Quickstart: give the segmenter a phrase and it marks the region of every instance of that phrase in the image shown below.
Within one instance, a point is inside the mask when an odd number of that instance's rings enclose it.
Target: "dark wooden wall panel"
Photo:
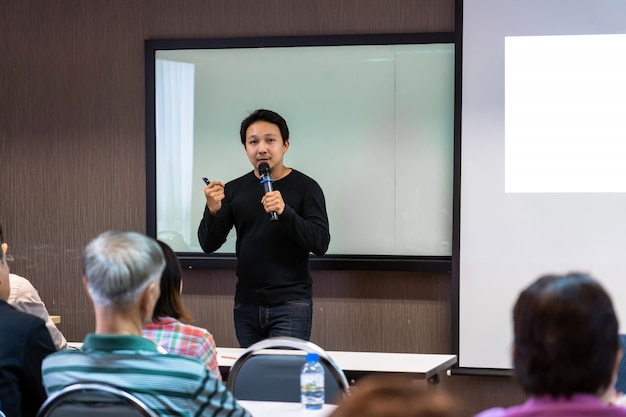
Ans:
[[[448,274],[404,272],[343,271],[314,271],[314,320],[311,340],[330,350],[346,350],[396,352],[446,353],[450,351],[451,320],[450,313],[450,282]],[[234,272],[229,270],[186,270],[184,282],[184,303],[193,314],[195,322],[211,330],[218,344],[224,346],[233,346],[237,344],[232,325],[232,310],[235,281]]]
[[[2,2],[0,17],[0,168],[0,219],[15,259],[12,270],[31,279],[53,314],[62,314],[61,328],[69,340],[80,340],[95,327],[91,305],[82,288],[80,258],[84,245],[99,232],[112,228],[145,231],[144,40],[149,38],[220,37],[382,33],[401,32],[441,32],[454,30],[454,0],[86,0],[22,0]],[[358,271],[314,271],[315,311],[312,339],[327,349],[408,352],[450,352],[450,284],[448,274]],[[210,329],[221,346],[236,345],[232,323],[232,302],[235,282],[233,270],[186,270],[184,300],[199,324]],[[512,380],[504,378],[450,377],[441,384],[463,397],[476,410],[492,405],[517,403],[523,397]]]

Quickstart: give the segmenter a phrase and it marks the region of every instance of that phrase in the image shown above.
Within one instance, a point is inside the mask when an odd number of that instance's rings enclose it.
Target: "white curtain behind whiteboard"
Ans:
[[[191,184],[193,153],[194,84],[195,64],[162,60],[155,60],[155,75],[156,79],[155,92],[156,135],[160,145],[156,150],[157,166],[157,189],[156,193],[157,211],[162,215],[157,218],[157,227],[161,234],[159,238],[167,240],[168,244],[183,244],[195,237],[196,229],[191,229],[190,210],[192,189]]]

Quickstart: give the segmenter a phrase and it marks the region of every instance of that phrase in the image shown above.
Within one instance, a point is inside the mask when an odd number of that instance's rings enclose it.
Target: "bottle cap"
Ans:
[[[317,362],[319,361],[319,357],[317,353],[309,352],[306,356],[306,361],[310,361]]]

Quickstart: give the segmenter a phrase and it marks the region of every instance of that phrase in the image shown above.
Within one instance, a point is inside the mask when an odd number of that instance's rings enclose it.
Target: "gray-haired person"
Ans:
[[[141,336],[143,327],[151,320],[154,307],[160,295],[160,277],[165,265],[164,255],[156,240],[136,232],[106,231],[88,244],[83,254],[84,286],[94,305],[96,324],[95,333],[88,334],[81,350],[59,352],[46,358],[42,366],[44,385],[49,394],[75,382],[101,382],[111,384],[126,390],[141,400],[151,409],[162,415],[203,415],[236,417],[248,415],[222,383],[206,369],[205,364],[197,359],[175,355],[163,354],[153,342]]]

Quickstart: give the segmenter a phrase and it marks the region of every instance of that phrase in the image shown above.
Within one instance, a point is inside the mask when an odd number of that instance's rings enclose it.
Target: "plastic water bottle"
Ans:
[[[319,357],[317,353],[307,353],[306,358],[306,363],[303,365],[300,378],[301,382],[301,403],[304,405],[305,409],[312,410],[321,409],[325,401],[324,394],[324,368],[319,362]]]
[[[1,406],[1,401],[0,404],[0,417],[6,417],[5,413],[3,412]]]

